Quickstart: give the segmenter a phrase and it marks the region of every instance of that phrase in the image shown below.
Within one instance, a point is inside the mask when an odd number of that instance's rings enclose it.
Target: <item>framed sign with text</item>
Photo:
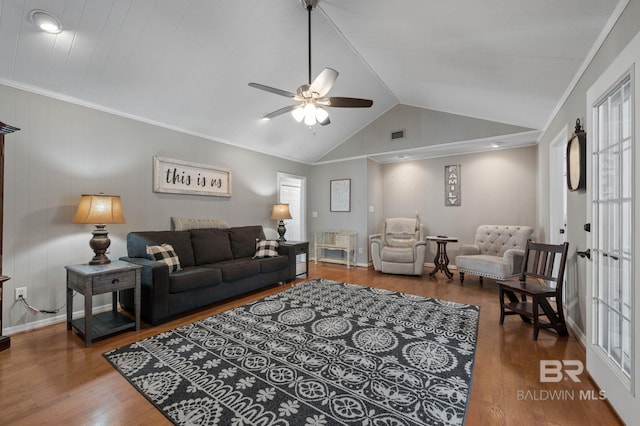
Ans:
[[[227,197],[231,197],[232,181],[231,170],[226,168],[154,156],[153,161],[153,192],[186,194]]]
[[[461,206],[461,182],[460,177],[461,165],[445,165],[445,206]]]

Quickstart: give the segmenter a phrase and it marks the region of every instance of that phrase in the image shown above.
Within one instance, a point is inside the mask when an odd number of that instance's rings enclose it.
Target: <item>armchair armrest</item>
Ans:
[[[514,274],[520,273],[522,269],[525,251],[522,249],[517,248],[513,249],[509,249],[504,252],[503,256],[503,260],[511,266],[511,273]]]
[[[413,243],[414,252],[420,246],[426,246],[426,240],[418,240]]]
[[[480,248],[476,245],[468,244],[464,244],[460,246],[459,250],[458,255],[476,255],[480,254]]]

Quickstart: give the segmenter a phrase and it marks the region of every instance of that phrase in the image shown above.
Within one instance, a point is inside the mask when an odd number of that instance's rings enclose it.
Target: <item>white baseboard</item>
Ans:
[[[574,321],[569,317],[567,317],[566,320],[567,325],[571,330],[571,331],[575,336],[579,342],[583,347],[584,348],[586,348],[586,337],[583,332],[582,332]]]
[[[33,330],[59,323],[66,322],[66,309],[54,316],[34,321],[31,321],[27,323],[6,328],[2,330],[4,335],[10,336],[19,333]],[[97,314],[110,311],[112,308],[112,304],[105,304],[107,305],[98,306],[93,308],[93,314]],[[75,319],[84,317],[84,310],[73,311],[72,318]],[[38,314],[28,314],[31,315],[51,315],[49,314],[36,313]]]

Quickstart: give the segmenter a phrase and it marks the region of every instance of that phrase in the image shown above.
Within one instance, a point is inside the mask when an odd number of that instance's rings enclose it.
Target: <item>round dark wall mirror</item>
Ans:
[[[567,164],[567,184],[570,191],[586,191],[586,135],[581,126],[580,119],[577,119],[574,133],[569,140],[567,146],[566,158]]]

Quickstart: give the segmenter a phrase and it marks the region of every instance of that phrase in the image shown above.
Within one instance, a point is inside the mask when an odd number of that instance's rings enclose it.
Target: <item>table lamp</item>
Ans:
[[[105,254],[111,242],[108,236],[108,232],[105,228],[106,224],[115,223],[125,223],[122,209],[120,196],[99,194],[97,195],[92,195],[82,194],[75,216],[74,216],[72,223],[83,224],[94,224],[95,228],[92,233],[93,237],[90,241],[90,246],[93,250],[95,255],[88,264],[93,265],[101,265],[110,263],[111,261]]]
[[[284,236],[286,230],[285,225],[283,219],[292,219],[289,208],[289,204],[274,204],[273,207],[271,217],[272,220],[279,220],[278,226],[277,230],[280,237],[277,241],[283,242],[287,241]]]

